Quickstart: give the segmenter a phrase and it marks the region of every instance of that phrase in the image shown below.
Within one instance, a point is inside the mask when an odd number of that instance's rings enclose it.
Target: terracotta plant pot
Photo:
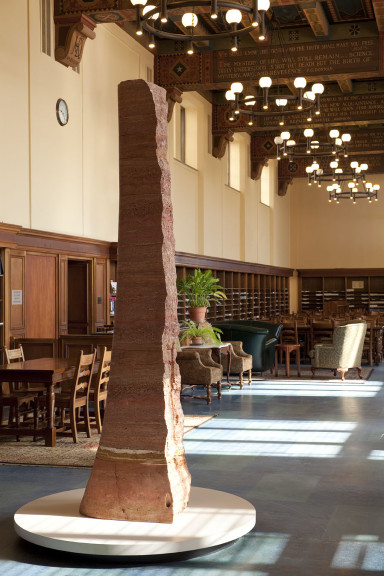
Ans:
[[[202,337],[194,337],[196,338],[192,338],[191,341],[192,345],[201,345],[205,342],[204,341]]]
[[[206,314],[207,309],[206,307],[189,307],[188,309],[190,320],[191,320],[196,324],[204,323]]]

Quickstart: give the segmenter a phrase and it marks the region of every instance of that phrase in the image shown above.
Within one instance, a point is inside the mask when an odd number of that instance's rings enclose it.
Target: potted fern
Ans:
[[[221,330],[215,327],[209,326],[201,326],[192,321],[186,321],[185,324],[187,328],[183,329],[180,337],[180,342],[181,344],[187,340],[191,340],[192,345],[200,345],[206,343],[210,343],[213,341],[216,345],[221,343],[220,335],[222,332]]]
[[[188,309],[190,318],[195,324],[203,323],[205,320],[206,311],[212,301],[217,302],[222,299],[226,299],[226,295],[223,291],[223,287],[218,284],[219,279],[213,276],[212,270],[207,270],[203,272],[199,269],[195,269],[194,274],[187,275],[185,279],[177,279],[178,294],[185,294],[188,305]]]

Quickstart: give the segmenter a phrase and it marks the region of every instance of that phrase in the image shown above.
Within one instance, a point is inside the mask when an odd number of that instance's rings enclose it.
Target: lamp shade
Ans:
[[[357,161],[352,161],[350,164],[350,165],[352,169],[356,169],[359,165]]]
[[[306,172],[309,174],[313,172],[313,170],[314,170],[312,166],[307,166],[306,168]]]
[[[311,90],[314,94],[323,94],[324,90],[324,88],[323,84],[320,83],[316,83],[312,85]]]
[[[317,171],[319,168],[319,164],[317,162],[313,162],[312,167],[313,171]]]
[[[230,90],[227,90],[225,94],[225,97],[227,101],[235,101],[236,97],[234,93]]]
[[[331,131],[330,129],[329,136],[332,138],[338,138],[339,136],[339,130],[336,129],[332,129]]]
[[[283,144],[283,138],[280,136],[276,136],[274,139],[274,143],[277,145],[279,145]]]
[[[280,135],[283,140],[289,140],[290,138],[290,132],[286,131],[285,131],[280,134],[282,135]]]
[[[242,18],[242,14],[240,10],[236,9],[231,9],[226,12],[225,18],[228,23],[229,24],[237,24],[241,22]]]
[[[259,86],[262,88],[270,88],[270,87],[272,84],[272,79],[269,77],[261,77],[259,80]]]
[[[296,145],[296,144],[295,140],[291,139],[287,141],[287,146],[291,147]]]
[[[156,6],[152,5],[148,5],[143,8],[143,15],[147,14],[147,13],[156,8]],[[155,13],[150,17],[150,19],[155,20],[157,20],[159,16],[159,12]]]
[[[258,0],[258,10],[262,11],[266,11],[269,9],[270,5],[270,1],[268,0]]]
[[[277,98],[275,101],[276,105],[280,107],[283,107],[287,105],[288,101],[289,100],[285,99]]]
[[[243,86],[241,82],[235,82],[233,83],[232,83],[230,88],[233,93],[236,94],[241,94],[243,91]]]
[[[252,106],[255,105],[256,101],[254,96],[252,95],[246,95],[244,99],[244,104],[248,106]]]
[[[305,88],[305,87],[307,83],[306,79],[303,77],[297,77],[296,79],[295,77],[294,84],[295,88],[300,89],[301,87],[301,89]]]
[[[343,142],[350,142],[351,140],[351,134],[347,133],[345,133],[341,135],[341,138]]]
[[[367,169],[368,171],[368,164],[364,163],[360,165],[361,170],[365,172]]]
[[[307,138],[309,138],[313,137],[314,133],[313,129],[309,128],[308,128],[304,130],[304,136]]]
[[[303,95],[304,99],[312,101],[314,101],[316,97],[315,93],[311,91],[305,91]]]
[[[131,0],[131,4],[134,6],[139,5],[140,7],[140,5],[144,6],[146,4],[147,0]]]
[[[194,27],[197,25],[198,21],[197,15],[193,13],[184,13],[182,17],[182,22],[183,26],[187,28]]]
[[[338,162],[336,161],[332,161],[330,162],[330,166],[332,169],[336,169],[338,166]]]

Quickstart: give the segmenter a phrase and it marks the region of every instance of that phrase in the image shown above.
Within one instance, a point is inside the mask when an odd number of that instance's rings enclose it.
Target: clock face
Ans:
[[[60,125],[65,125],[68,123],[69,115],[67,103],[62,99],[58,99],[56,105],[56,113],[57,119]]]

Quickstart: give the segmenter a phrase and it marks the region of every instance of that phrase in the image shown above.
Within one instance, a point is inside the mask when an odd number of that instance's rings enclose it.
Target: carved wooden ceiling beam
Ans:
[[[324,39],[329,38],[330,30],[329,23],[321,3],[319,1],[309,0],[303,0],[299,2],[299,3],[316,38]]]

